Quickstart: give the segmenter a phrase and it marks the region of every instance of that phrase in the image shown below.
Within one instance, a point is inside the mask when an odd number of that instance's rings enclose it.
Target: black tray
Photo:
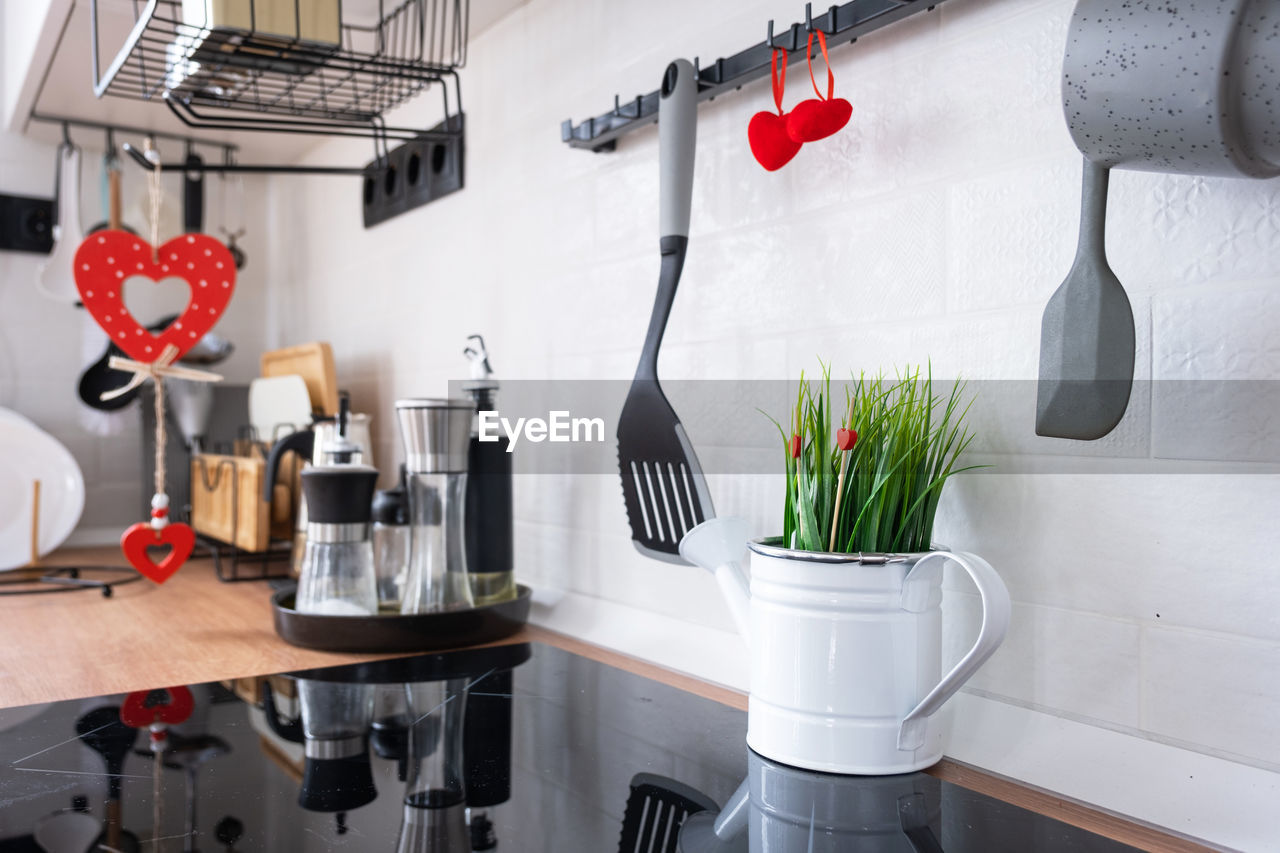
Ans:
[[[518,596],[513,600],[466,610],[412,615],[342,616],[303,614],[294,609],[295,589],[287,589],[276,593],[272,598],[274,623],[277,635],[293,645],[325,651],[363,653],[408,652],[442,650],[495,641],[515,634],[527,623],[531,602],[531,588],[518,584]]]

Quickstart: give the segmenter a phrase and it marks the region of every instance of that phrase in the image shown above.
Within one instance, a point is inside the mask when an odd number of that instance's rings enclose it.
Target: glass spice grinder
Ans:
[[[359,465],[335,465],[303,469],[301,479],[309,514],[305,548],[296,598],[298,612],[333,615],[375,615],[379,608],[370,536],[370,507],[378,474],[375,468]]]
[[[465,517],[468,459],[474,403],[467,399],[408,399],[395,402],[409,476],[410,550],[409,573],[404,587],[401,613],[416,614],[474,607],[466,560]]]

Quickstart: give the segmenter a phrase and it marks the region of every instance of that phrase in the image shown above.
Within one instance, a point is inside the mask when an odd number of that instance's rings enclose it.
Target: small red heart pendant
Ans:
[[[788,137],[797,144],[816,141],[831,135],[843,128],[850,120],[852,109],[850,102],[841,98],[834,98],[829,100],[809,99],[801,102],[787,115],[786,130]]]
[[[749,144],[754,157],[767,171],[776,171],[790,161],[800,151],[801,143],[793,141],[787,134],[787,117],[765,111],[756,113],[749,122],[748,131]]]
[[[231,253],[217,239],[201,234],[187,234],[165,243],[158,250],[158,262],[153,259],[153,248],[145,240],[123,231],[102,231],[89,235],[77,250],[74,261],[74,277],[84,306],[117,346],[136,361],[147,363],[155,361],[167,345],[173,345],[178,351],[175,361],[193,347],[217,322],[226,308],[235,285],[235,265]],[[184,312],[159,335],[153,335],[128,312],[123,300],[123,283],[132,276],[141,276],[155,281],[175,277],[185,280],[191,289],[190,299]]]
[[[858,436],[857,432],[853,430],[842,428],[836,430],[837,445],[841,451],[847,451],[852,449],[856,443]]]
[[[120,708],[120,719],[127,725],[137,728],[146,728],[157,722],[176,725],[186,721],[191,715],[194,708],[194,697],[188,686],[178,686],[151,691],[137,691],[127,695]],[[159,693],[166,693],[168,702],[160,701]]]
[[[193,551],[195,540],[194,531],[185,523],[171,523],[158,531],[145,522],[140,522],[129,527],[122,536],[121,545],[124,555],[132,566],[149,579],[158,584],[164,583],[183,565]],[[148,547],[171,546],[171,551],[157,565],[147,552]]]

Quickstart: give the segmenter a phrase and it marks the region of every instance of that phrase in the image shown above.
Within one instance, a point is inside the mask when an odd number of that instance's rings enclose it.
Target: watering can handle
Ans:
[[[958,690],[995,651],[1004,639],[1010,618],[1011,604],[1007,588],[995,570],[982,558],[972,554],[956,552],[933,552],[918,561],[904,579],[904,598],[909,594],[911,577],[920,573],[923,566],[931,561],[951,559],[961,566],[973,580],[981,597],[983,608],[982,622],[974,645],[925,697],[902,719],[897,746],[901,750],[912,750],[923,746],[927,720]]]

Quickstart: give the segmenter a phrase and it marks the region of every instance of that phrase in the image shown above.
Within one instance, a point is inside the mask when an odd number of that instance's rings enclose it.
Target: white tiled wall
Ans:
[[[80,404],[76,388],[81,372],[100,357],[107,341],[81,310],[50,301],[35,290],[37,272],[47,255],[0,251],[0,406],[19,411],[68,447],[82,470],[86,485],[86,505],[72,543],[117,542],[122,529],[142,518],[144,492],[149,495],[151,483],[144,484],[140,420],[136,404],[109,418]],[[236,297],[216,329],[238,346],[236,354],[217,369],[230,381],[244,381],[257,374],[257,361],[265,336],[265,241],[261,241],[260,187],[249,182],[245,208],[253,224],[244,244],[252,262],[238,281]],[[0,133],[0,193],[41,197],[53,196],[56,149],[20,136]],[[99,193],[101,165],[100,136],[74,131],[72,137],[85,146],[81,167],[83,227],[104,220]],[[145,180],[134,165],[124,164],[124,224],[146,231]],[[172,304],[163,292],[134,291],[131,283],[126,297],[138,317],[157,318]],[[178,179],[167,179],[162,239],[175,235],[181,226]],[[207,227],[220,225],[218,178],[210,180]]]
[[[952,0],[937,10],[832,51],[837,89],[855,105],[852,123],[835,138],[809,145],[781,172],[768,175],[751,160],[744,131],[752,113],[771,106],[765,80],[700,107],[691,245],[663,354],[664,377],[784,378],[827,359],[841,372],[932,360],[935,375],[1028,380],[1036,377],[1040,312],[1069,267],[1076,240],[1080,163],[1062,121],[1058,78],[1071,0]],[[654,89],[667,59],[698,54],[704,63],[763,37],[764,20],[802,15],[802,3],[533,0],[474,41],[464,79],[468,126],[466,191],[367,231],[361,228],[357,186],[335,178],[272,180],[272,274],[281,343],[327,337],[359,408],[375,413],[383,460],[397,454],[390,407],[396,395],[439,393],[463,372],[458,354],[464,334],[483,330],[505,378],[630,377],[643,335],[656,281],[657,136],[652,128],[625,137],[614,154],[572,150],[559,141],[558,122],[595,114],[621,95]],[[937,540],[985,555],[1006,578],[1016,603],[1013,632],[972,689],[1009,702],[1280,772],[1280,595],[1274,553],[1280,515],[1280,475],[1171,467],[1178,460],[1275,457],[1278,408],[1252,408],[1253,422],[1212,423],[1189,415],[1174,386],[1141,386],[1120,429],[1095,447],[1034,436],[1031,421],[982,424],[993,460],[1009,472],[965,476],[951,486],[940,515]],[[1107,242],[1113,267],[1129,290],[1138,328],[1138,379],[1280,379],[1280,180],[1254,182],[1117,172],[1113,177]],[[525,581],[645,608],[692,624],[732,630],[710,577],[636,556],[612,477],[522,478],[518,485],[519,572]],[[780,484],[772,478],[717,477],[711,481],[720,514],[747,513],[765,533],[776,517]],[[365,162],[362,146],[336,142],[315,153],[316,160]],[[973,603],[956,580],[948,609],[973,616]],[[809,80],[793,66],[787,105],[804,97]],[[1256,454],[1220,438],[1228,428],[1257,442]],[[949,642],[958,651],[970,619],[956,618]],[[1101,453],[1106,459],[1087,471],[1072,466]]]

